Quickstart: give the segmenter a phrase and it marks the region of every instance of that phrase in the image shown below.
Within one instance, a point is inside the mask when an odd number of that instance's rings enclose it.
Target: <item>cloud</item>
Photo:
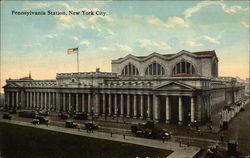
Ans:
[[[223,11],[227,13],[234,13],[238,11],[236,10],[239,10],[244,9],[240,6],[236,5],[229,7],[225,4],[223,2],[215,1],[205,1],[198,3],[195,7],[187,9],[188,10],[185,10],[184,14],[186,18],[191,17],[193,13],[195,13],[202,9],[204,7],[210,6],[211,5],[215,5],[220,6]]]
[[[24,44],[24,47],[27,48],[31,48],[37,46],[41,46],[41,44],[39,43],[31,43],[29,44]]]
[[[43,2],[36,3],[32,3],[28,2],[27,4],[26,2],[27,7],[34,8],[41,8],[50,6],[50,4],[48,3],[41,3]]]
[[[101,47],[100,50],[105,51],[109,51],[113,50],[113,48],[107,47]]]
[[[47,34],[46,37],[49,38],[53,39],[53,38],[57,37],[57,34]]]
[[[159,48],[164,50],[168,50],[172,49],[171,46],[166,43],[162,42],[157,42],[147,39],[142,39],[144,40],[140,40],[138,41],[140,45],[140,47],[150,49],[154,49]]]
[[[187,40],[189,41],[184,42],[186,43],[190,46],[194,47],[198,47],[203,46],[203,44],[195,42],[196,41]]]
[[[242,21],[241,24],[246,28],[250,28],[249,22],[248,25],[246,22]]]
[[[91,44],[88,40],[82,40],[80,43],[80,45],[87,45],[87,46]]]
[[[208,41],[212,43],[219,44],[221,42],[216,39],[208,36],[202,36],[202,39]]]
[[[149,17],[148,19],[148,23],[151,24],[161,26],[168,28],[173,28],[177,26],[186,27],[188,27],[189,26],[187,22],[183,19],[179,17],[173,16],[175,17],[169,17],[166,22],[163,21],[158,18],[154,17]]]
[[[76,41],[79,41],[79,38],[75,36],[71,37]]]
[[[126,45],[119,45],[119,46],[122,51],[131,52],[134,50],[130,47]]]

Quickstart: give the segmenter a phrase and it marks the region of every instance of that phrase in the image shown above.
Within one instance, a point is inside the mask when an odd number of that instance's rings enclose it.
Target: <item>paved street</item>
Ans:
[[[219,145],[219,152],[217,156],[219,158],[228,157],[226,152],[227,148],[227,142],[232,139],[238,141],[238,150],[240,153],[240,155],[248,155],[249,153],[248,148],[249,150],[249,103],[245,107],[245,111],[241,112],[231,121],[227,130],[219,131],[220,130],[206,131],[206,125],[198,128],[202,130],[202,136],[199,136],[197,130],[193,128],[189,129],[185,126],[174,125],[158,124],[158,126],[164,128],[173,133],[173,135],[170,142],[176,142],[177,145],[181,144],[184,148],[188,142],[194,146],[199,146],[203,151],[196,157],[204,157],[209,146],[214,145]],[[98,133],[106,133],[107,136],[109,136],[110,132],[114,133],[114,137],[119,137],[120,140],[122,134],[125,133],[127,138],[134,135],[130,132],[130,127],[132,123],[137,123],[139,122],[132,119],[125,119],[125,124],[122,118],[117,119],[109,117],[104,120],[104,118],[100,118],[97,120],[95,120],[101,127]],[[60,128],[65,126],[64,120],[60,120],[56,115],[56,112],[49,117],[51,126]],[[16,115],[12,115],[14,120],[28,122],[27,124],[31,125],[31,119],[27,118],[21,118]],[[74,121],[80,124],[81,129],[83,129],[84,122],[90,121],[88,120],[80,121],[76,120]],[[220,135],[224,135],[224,140],[222,143],[220,140]],[[138,138],[139,139],[145,141],[151,142],[153,140]],[[131,139],[138,139],[134,137],[131,137]],[[184,151],[179,151],[179,153],[183,152]],[[172,150],[169,147],[168,150]],[[176,151],[175,154],[179,154]],[[64,127],[60,129],[65,129]]]

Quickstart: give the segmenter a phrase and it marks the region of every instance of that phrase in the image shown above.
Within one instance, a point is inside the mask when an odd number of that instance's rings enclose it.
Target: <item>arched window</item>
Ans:
[[[135,68],[137,67],[130,63],[124,67],[122,71],[121,75],[139,75],[139,72],[137,68]]]
[[[182,61],[178,63],[177,63],[174,68],[173,71],[173,75],[179,75],[177,74],[188,75],[194,74],[196,73],[195,70],[194,66],[190,63],[186,61]]]
[[[214,77],[218,77],[218,65],[216,61],[214,60],[212,64],[212,76]]]
[[[155,62],[151,64],[146,68],[145,75],[165,75],[165,69],[159,64]]]

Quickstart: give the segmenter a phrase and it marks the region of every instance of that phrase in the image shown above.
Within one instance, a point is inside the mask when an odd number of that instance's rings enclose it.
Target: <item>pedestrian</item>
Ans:
[[[113,134],[111,131],[110,135],[112,138],[112,134]]]
[[[166,142],[165,141],[165,137],[163,135],[162,137],[162,143]]]
[[[125,134],[123,134],[123,138],[125,141]]]
[[[46,124],[47,128],[49,125],[47,122]]]
[[[222,133],[220,136],[221,143],[222,142],[223,144],[224,137]]]
[[[181,147],[181,139],[179,139],[179,147]]]

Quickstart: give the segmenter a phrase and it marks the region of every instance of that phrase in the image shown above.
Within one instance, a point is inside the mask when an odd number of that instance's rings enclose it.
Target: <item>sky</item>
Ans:
[[[170,54],[177,53],[183,49],[191,52],[196,51],[215,50],[219,59],[219,76],[237,76],[243,79],[249,77],[249,1],[153,1],[97,1],[93,2],[63,1],[1,1],[1,87],[5,85],[5,80],[9,78],[16,79],[24,77],[31,73],[33,79],[55,79],[57,73],[77,71],[77,58],[76,54],[67,54],[67,48],[79,47],[79,67],[81,72],[94,71],[98,67],[102,71],[107,72],[111,72],[111,60],[123,57],[129,54],[136,55],[148,55],[154,52],[162,54]],[[38,11],[45,12],[46,15],[18,15],[18,12],[31,12]],[[68,15],[48,15],[48,10],[53,11],[65,12]],[[69,15],[69,11],[79,11],[80,15]],[[87,12],[92,11],[94,15],[83,15],[81,11]],[[95,14],[105,12],[105,16]]]

